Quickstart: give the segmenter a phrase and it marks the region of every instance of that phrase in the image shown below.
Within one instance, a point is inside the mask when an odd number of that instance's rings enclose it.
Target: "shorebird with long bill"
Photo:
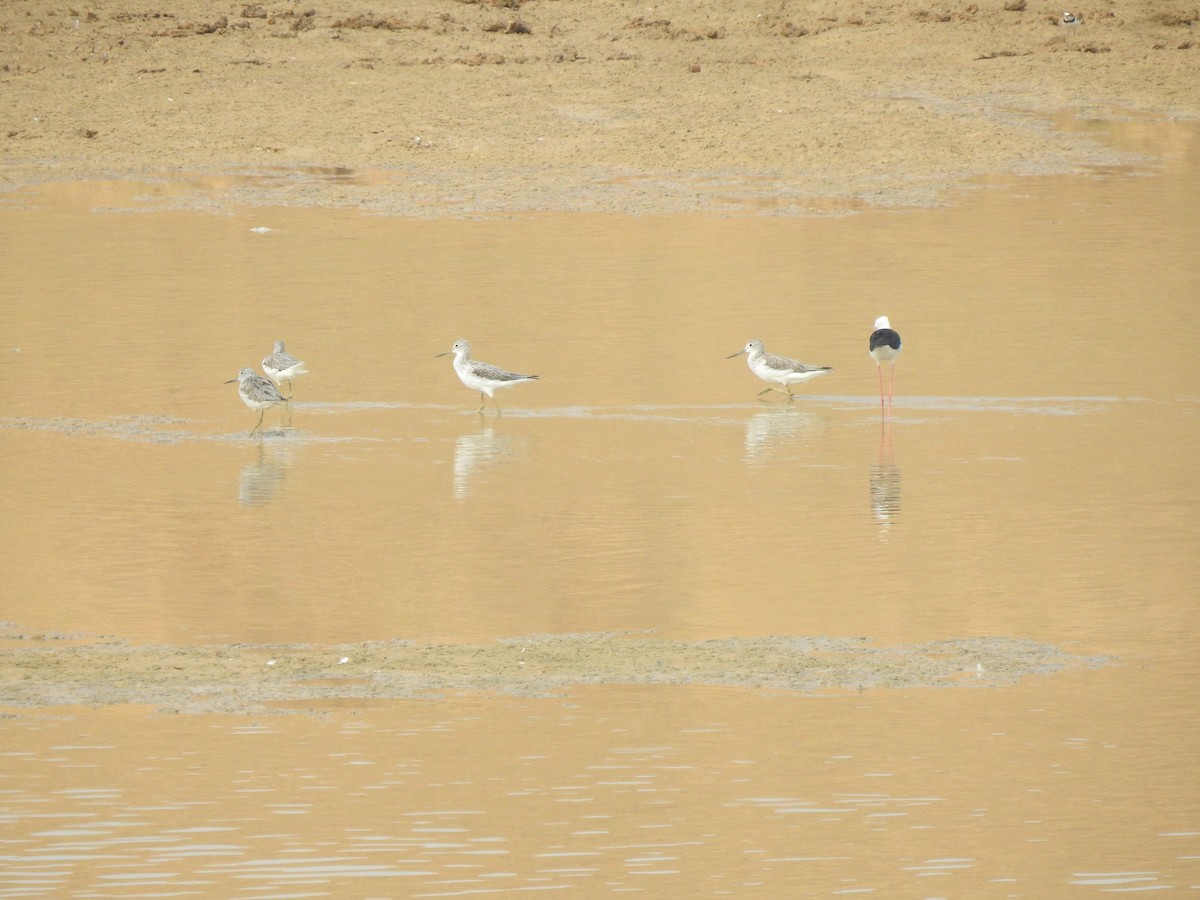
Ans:
[[[224,383],[229,384],[237,381],[239,396],[248,408],[259,413],[258,424],[250,431],[251,436],[262,427],[265,410],[276,405],[286,405],[288,401],[271,381],[256,374],[250,367],[243,367],[236,378]]]
[[[748,368],[761,380],[786,387],[786,391],[770,386],[759,392],[758,396],[771,391],[787,394],[789,400],[795,399],[790,385],[804,382],[829,373],[833,369],[829,367],[808,365],[791,358],[767,352],[762,341],[755,339],[748,342],[743,349],[726,357],[731,359],[746,353]]]
[[[478,412],[482,413],[486,402],[484,395],[492,399],[498,413],[502,410],[495,401],[494,391],[499,388],[507,387],[526,381],[537,380],[540,376],[514,373],[484,362],[470,359],[470,345],[468,341],[461,339],[455,342],[450,350],[436,355],[438,357],[454,354],[453,366],[456,373],[464,385],[470,389],[479,391],[481,396],[481,405]]]

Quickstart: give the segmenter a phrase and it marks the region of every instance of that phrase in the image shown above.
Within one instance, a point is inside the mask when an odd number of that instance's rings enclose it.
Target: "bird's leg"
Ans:
[[[879,377],[879,385],[881,405],[881,414],[885,412],[884,399],[882,373],[882,366],[877,362],[877,369]]]
[[[891,368],[889,384],[888,401],[888,410],[891,411],[894,391],[894,374],[895,370],[893,361],[891,364]]]
[[[292,384],[290,379],[288,379],[287,384],[289,393],[285,399],[290,400],[292,396],[293,392]]]
[[[260,411],[260,416],[258,422],[255,427],[251,430],[250,435],[252,435],[262,427],[264,414],[265,414],[265,409]]]

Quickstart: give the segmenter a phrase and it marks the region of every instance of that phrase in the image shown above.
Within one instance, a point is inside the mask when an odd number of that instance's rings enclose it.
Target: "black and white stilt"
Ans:
[[[891,369],[886,408],[890,413],[894,386],[894,362],[902,347],[900,335],[893,329],[887,316],[881,316],[875,322],[869,341],[869,353],[876,363],[879,379],[881,410],[884,410],[884,400],[882,366],[885,362],[890,363]]]

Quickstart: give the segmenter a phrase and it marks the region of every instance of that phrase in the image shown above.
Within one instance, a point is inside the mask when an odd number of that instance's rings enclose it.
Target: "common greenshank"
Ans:
[[[774,391],[787,394],[790,400],[794,397],[790,385],[801,383],[826,374],[832,371],[831,367],[812,366],[787,357],[766,352],[762,341],[756,339],[748,342],[743,349],[726,357],[730,359],[747,353],[747,365],[756,376],[764,381],[787,387],[786,391],[770,386],[758,393],[760,397],[769,391]]]
[[[494,391],[499,388],[507,387],[526,381],[537,380],[540,376],[514,373],[470,358],[470,345],[468,341],[461,339],[455,342],[450,350],[436,355],[438,357],[454,354],[453,366],[456,373],[464,385],[470,389],[479,391],[481,395],[481,405],[478,411],[482,413],[486,403],[484,395],[492,399],[498,413],[500,408],[494,397]]]
[[[277,386],[281,386],[284,381],[288,381],[289,397],[292,391],[291,379],[308,373],[302,362],[286,352],[284,342],[280,340],[275,342],[273,352],[262,360],[262,367],[264,372]]]
[[[271,381],[258,375],[250,367],[244,367],[236,378],[224,383],[238,382],[238,392],[241,399],[251,410],[259,412],[259,421],[250,433],[252,435],[262,427],[265,410],[273,406],[282,404],[286,405],[288,401]]]

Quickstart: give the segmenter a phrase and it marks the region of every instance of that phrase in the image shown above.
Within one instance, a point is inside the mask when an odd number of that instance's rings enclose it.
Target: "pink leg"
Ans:
[[[881,404],[881,414],[884,410],[884,395],[883,390],[882,369],[881,365],[877,362],[877,368],[879,376],[879,384]]]
[[[894,389],[894,360],[891,364],[891,369],[889,385],[888,402],[888,408],[891,409]]]

